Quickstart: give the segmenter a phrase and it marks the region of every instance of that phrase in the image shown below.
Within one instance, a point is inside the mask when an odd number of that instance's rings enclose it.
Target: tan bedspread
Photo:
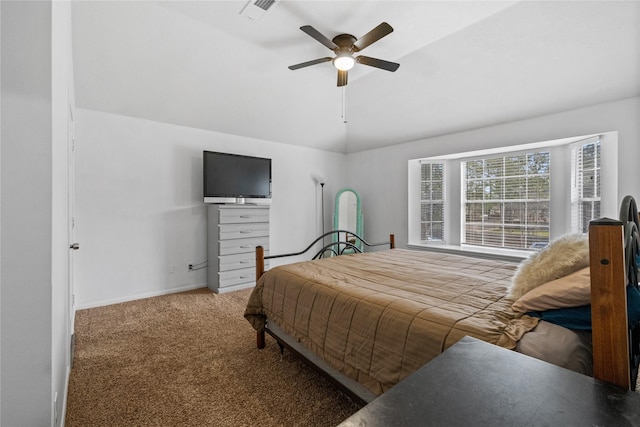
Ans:
[[[394,249],[385,251],[343,256],[280,266],[266,272],[259,280],[246,307],[245,316],[256,330],[263,329],[267,318],[337,369],[379,394],[393,386],[466,335],[511,349],[524,334],[535,327],[537,320],[527,316],[522,317],[510,309],[511,301],[505,298],[507,287],[517,266],[513,263],[439,253]]]

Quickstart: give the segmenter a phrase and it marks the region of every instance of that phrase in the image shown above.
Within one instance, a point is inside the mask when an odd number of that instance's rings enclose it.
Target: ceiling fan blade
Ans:
[[[358,63],[378,68],[392,72],[394,72],[399,68],[400,64],[392,62],[370,57],[361,55],[355,58]]]
[[[338,46],[318,31],[313,27],[309,25],[304,26],[300,27],[301,30],[328,48],[332,50],[338,48]]]
[[[325,58],[321,58],[301,63],[289,66],[288,68],[291,70],[295,70],[306,67],[322,63],[331,61],[333,58],[329,57],[323,57]]]
[[[337,87],[346,86],[348,82],[348,71],[338,70],[338,71]]]
[[[356,41],[353,45],[356,51],[362,50],[380,39],[393,32],[393,29],[388,23],[384,22],[379,25]]]

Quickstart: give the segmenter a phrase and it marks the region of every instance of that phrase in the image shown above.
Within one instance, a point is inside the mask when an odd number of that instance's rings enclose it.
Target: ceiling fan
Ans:
[[[359,39],[349,34],[340,34],[330,40],[310,25],[300,27],[301,30],[334,52],[336,57],[325,57],[289,66],[289,69],[294,70],[326,62],[332,61],[334,66],[338,70],[337,87],[348,85],[348,71],[357,63],[374,67],[393,72],[397,70],[400,64],[366,56],[360,55],[354,58],[353,54],[360,51],[394,31],[388,23],[383,22],[363,36]]]

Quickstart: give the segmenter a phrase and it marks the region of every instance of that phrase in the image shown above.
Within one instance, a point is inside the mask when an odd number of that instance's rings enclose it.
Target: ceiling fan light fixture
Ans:
[[[339,54],[336,58],[333,59],[333,64],[335,68],[341,71],[347,71],[353,68],[355,64],[355,60],[348,52],[343,54]]]

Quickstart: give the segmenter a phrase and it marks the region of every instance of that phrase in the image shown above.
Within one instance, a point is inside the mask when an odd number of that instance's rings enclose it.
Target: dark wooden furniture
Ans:
[[[511,426],[525,425],[546,426],[640,426],[640,394],[625,390],[611,384],[466,336],[453,346],[340,424],[341,427],[362,426],[374,427],[413,426]]]
[[[617,385],[626,389],[635,389],[640,359],[640,327],[630,331],[627,315],[628,311],[626,285],[638,287],[638,268],[637,257],[640,253],[640,219],[635,199],[631,196],[625,196],[620,207],[619,221],[606,218],[593,221],[589,224],[592,330],[594,377]]]
[[[589,227],[590,251],[590,265],[592,305],[592,331],[594,374],[595,378],[601,379],[627,389],[631,388],[632,380],[630,372],[633,367],[629,362],[629,348],[626,293],[625,266],[625,261],[623,238],[624,231],[622,222],[604,218],[591,222]]]

